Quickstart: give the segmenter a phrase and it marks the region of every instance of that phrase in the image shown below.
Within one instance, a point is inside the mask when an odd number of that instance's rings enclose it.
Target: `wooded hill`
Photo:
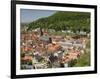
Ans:
[[[90,13],[88,12],[69,12],[59,11],[57,12],[52,15],[48,17],[37,19],[39,20],[34,21],[29,24],[28,25],[29,28],[27,29],[30,30],[37,28],[52,29],[56,30],[54,31],[58,31],[65,30],[63,31],[70,30],[74,32],[79,31],[91,32],[90,31]]]

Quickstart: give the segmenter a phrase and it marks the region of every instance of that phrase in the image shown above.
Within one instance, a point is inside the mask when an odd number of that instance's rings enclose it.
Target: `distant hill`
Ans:
[[[42,28],[51,29],[55,29],[56,31],[65,30],[71,30],[75,32],[78,31],[84,31],[89,32],[90,30],[90,13],[86,12],[71,12],[59,11],[54,14],[48,17],[42,18],[32,22],[29,24],[28,25],[28,30],[30,30],[36,28],[40,28],[38,27]]]
[[[27,23],[21,23],[22,28],[23,26],[27,26],[29,24]]]

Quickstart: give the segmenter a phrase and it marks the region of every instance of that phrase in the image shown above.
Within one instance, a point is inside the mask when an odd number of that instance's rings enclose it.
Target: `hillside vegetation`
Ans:
[[[56,31],[65,30],[70,30],[74,32],[79,31],[91,32],[90,31],[90,13],[84,12],[68,12],[61,11],[57,12],[54,14],[48,17],[38,19],[38,20],[32,22],[27,26],[29,27],[28,30],[31,30],[36,28],[40,28],[53,29]]]

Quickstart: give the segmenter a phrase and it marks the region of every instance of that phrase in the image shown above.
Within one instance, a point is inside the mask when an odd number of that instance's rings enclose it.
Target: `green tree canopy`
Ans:
[[[90,30],[90,13],[86,12],[68,12],[60,11],[58,12],[57,12],[54,14],[50,16],[45,18],[41,18],[35,21],[31,22],[28,26],[29,27],[28,30],[35,29],[36,28],[53,29],[57,31],[64,30],[71,30],[75,32],[78,31],[84,31],[89,32]]]

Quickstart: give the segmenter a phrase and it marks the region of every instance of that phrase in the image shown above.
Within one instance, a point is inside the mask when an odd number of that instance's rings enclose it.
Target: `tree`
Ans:
[[[68,67],[73,67],[77,62],[77,60],[75,59],[68,62]]]

